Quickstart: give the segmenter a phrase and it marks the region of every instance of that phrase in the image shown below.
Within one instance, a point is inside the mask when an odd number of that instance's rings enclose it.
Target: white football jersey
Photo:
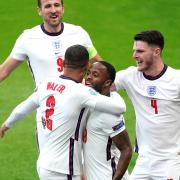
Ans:
[[[63,66],[62,62],[64,59],[64,55],[67,48],[73,45],[78,44],[85,46],[87,49],[92,48],[93,45],[89,36],[87,32],[81,27],[66,23],[62,23],[62,29],[60,33],[49,33],[45,31],[42,25],[35,26],[34,28],[26,30],[21,34],[17,40],[13,49],[10,55],[13,58],[23,61],[27,58],[29,66],[36,84],[37,85],[42,81],[48,77],[52,76],[57,77],[63,72]]]
[[[90,115],[87,121],[87,127],[86,125],[87,135],[87,141],[83,143],[84,161],[85,180],[97,180],[101,179],[106,180],[112,180],[112,176],[113,176],[116,170],[117,164],[120,156],[120,152],[117,148],[113,143],[111,138],[118,134],[122,132],[125,128],[123,117],[123,115],[119,116],[120,117],[105,113],[100,113],[96,111],[95,111],[90,114]],[[116,101],[120,103],[125,104],[123,100],[118,93],[113,92],[112,94],[111,92],[111,98],[116,99]]]
[[[141,72],[138,71],[136,67],[129,67],[128,69],[117,72],[116,76],[115,83],[117,89],[125,89],[131,100],[133,104],[135,110],[136,118],[136,134],[137,138],[138,152],[140,156],[148,157],[163,158],[161,159],[170,158],[175,158],[180,157],[180,70],[176,70],[172,68],[165,65],[163,70],[160,75],[154,78],[146,76]]]
[[[114,100],[105,96],[99,94],[91,88],[87,87],[80,83],[77,83],[71,79],[64,76],[60,76],[62,77],[58,79],[56,78],[48,79],[42,84],[38,87],[37,94],[40,107],[40,111],[42,115],[42,124],[44,133],[46,137],[37,162],[39,167],[53,171],[58,172],[65,174],[76,175],[80,175],[80,168],[82,164],[81,156],[82,144],[81,140],[82,136],[82,131],[80,131],[81,126],[85,123],[87,112],[85,112],[85,108],[89,107],[93,110],[94,108],[99,111],[103,111],[108,112],[114,114],[119,114],[125,109],[123,105],[119,105],[119,103]]]

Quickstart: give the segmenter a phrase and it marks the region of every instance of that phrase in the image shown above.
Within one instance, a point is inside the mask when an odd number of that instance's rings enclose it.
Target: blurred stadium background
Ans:
[[[166,64],[176,68],[180,68],[180,25],[179,21],[180,17],[180,0],[150,0],[146,1],[142,0],[112,0],[88,1],[80,0],[76,1],[72,0],[64,0],[65,8],[64,21],[67,22],[80,25],[89,32],[95,46],[102,57],[113,64],[117,70],[123,69],[131,65],[136,65],[132,59],[132,51],[133,35],[138,32],[148,29],[158,29],[165,35],[165,48],[163,54],[163,58]],[[35,112],[23,120],[24,121],[15,125],[7,134],[5,138],[0,140],[0,180],[37,180],[36,167],[36,161],[38,153],[35,136]],[[10,0],[8,1],[0,1],[0,64],[8,56],[14,44],[16,39],[23,30],[41,23],[41,19],[37,14],[37,5],[35,0],[28,0],[24,1],[20,0]],[[0,85],[0,124],[4,121],[15,106],[33,92],[34,86],[31,76],[26,63],[24,63],[16,70],[4,81]],[[125,115],[127,128],[130,134],[132,144],[134,144],[134,134],[135,118],[133,109],[128,97],[124,92],[120,92],[127,104],[127,112]],[[135,162],[136,156],[134,153],[131,163],[128,170],[131,171]]]

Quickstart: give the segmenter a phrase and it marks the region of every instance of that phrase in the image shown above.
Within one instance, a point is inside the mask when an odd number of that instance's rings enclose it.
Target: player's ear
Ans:
[[[37,7],[38,15],[41,16],[42,16],[41,8],[39,7]]]
[[[62,12],[64,15],[64,5],[62,5]]]
[[[156,56],[159,56],[161,53],[161,49],[159,48],[155,48],[155,50],[154,51]]]
[[[106,80],[104,84],[105,87],[110,87],[112,83],[112,81],[110,80]]]

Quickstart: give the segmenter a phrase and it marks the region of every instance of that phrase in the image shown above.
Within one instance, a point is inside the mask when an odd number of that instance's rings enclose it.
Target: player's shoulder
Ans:
[[[180,77],[180,70],[178,69],[173,68],[169,66],[167,68],[167,73],[170,74],[172,75],[170,76],[175,76]]]
[[[92,88],[84,85],[85,84],[79,83],[77,83],[77,91],[81,94],[86,93],[84,94],[94,95],[95,96],[99,94],[99,93]]]
[[[126,74],[127,73],[137,73],[138,72],[137,67],[134,66],[130,66],[130,67],[117,71],[117,74],[122,73]]]
[[[179,69],[175,69],[169,66],[168,65],[167,70],[163,76],[162,78],[163,78],[165,82],[168,82],[175,85],[172,86],[178,86],[180,89],[180,80],[179,82],[180,76],[180,70]]]
[[[110,96],[112,99],[121,98],[120,94],[118,92],[114,91],[112,91],[111,93],[110,91]]]
[[[28,29],[25,29],[22,34],[23,37],[29,38],[33,37],[34,38],[37,36],[38,37],[42,35],[42,33],[43,35],[42,30],[40,25],[37,25],[33,27]]]
[[[69,23],[63,22],[64,26],[65,33],[66,32],[70,31],[74,32],[78,32],[81,31],[79,32],[85,31],[84,28],[83,28],[79,25],[77,25]]]
[[[126,105],[124,100],[118,92],[114,91],[113,90],[110,94],[110,97],[115,100],[119,102],[119,104],[120,102],[122,106],[123,104],[126,109]]]
[[[137,69],[137,67],[133,66],[131,66],[127,68],[122,70],[117,71],[116,76],[116,81],[118,79],[122,79],[126,78],[126,79],[134,77],[134,75],[138,75],[140,73]]]

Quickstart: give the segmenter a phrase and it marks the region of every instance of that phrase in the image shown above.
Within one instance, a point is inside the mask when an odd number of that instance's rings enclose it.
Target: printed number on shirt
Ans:
[[[52,130],[53,121],[51,120],[51,116],[54,114],[55,100],[54,96],[49,96],[46,101],[46,106],[47,108],[45,112],[45,116],[44,123],[43,123],[46,128],[47,126],[47,129]]]
[[[155,114],[159,114],[158,113],[157,100],[155,99],[151,99],[151,106],[154,110]]]
[[[64,69],[63,64],[63,59],[59,57],[58,56],[57,62],[58,68],[57,68],[59,72],[63,72],[63,67]]]

